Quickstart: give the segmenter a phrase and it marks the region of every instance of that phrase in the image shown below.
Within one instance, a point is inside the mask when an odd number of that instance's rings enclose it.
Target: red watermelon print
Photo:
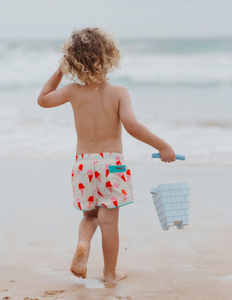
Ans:
[[[85,186],[81,183],[79,183],[79,188],[81,191],[82,196],[84,196],[84,192]]]
[[[112,203],[116,206],[114,207],[118,207],[118,204],[117,199],[118,201],[117,197],[113,196],[111,198]]]
[[[121,165],[120,157],[118,156],[116,156],[116,165]]]
[[[104,197],[101,193],[98,187],[97,188],[97,193],[102,197]]]
[[[77,196],[76,201],[76,203],[80,210],[82,210],[80,200]]]
[[[105,168],[106,170],[106,178],[109,174],[109,165],[111,164],[106,164]]]
[[[112,194],[112,187],[113,187],[110,181],[107,181],[106,184],[106,189],[107,187]]]
[[[78,176],[79,174],[83,169],[83,164],[80,164],[78,167]]]
[[[102,157],[103,158],[104,158],[103,153],[99,153]]]
[[[87,171],[88,179],[89,177],[89,181],[90,183],[93,177],[94,173],[92,169],[90,169]]]
[[[127,178],[127,182],[128,182],[131,176],[130,168],[129,170],[128,168],[126,172]]]
[[[124,196],[124,202],[125,202],[127,194],[125,190],[123,188],[121,191]]]
[[[95,172],[95,178],[101,183],[100,173],[96,171]]]
[[[88,199],[89,204],[88,207],[89,208],[90,208],[94,200],[94,197],[92,196],[91,195]]]
[[[126,182],[125,176],[123,175],[120,177]]]

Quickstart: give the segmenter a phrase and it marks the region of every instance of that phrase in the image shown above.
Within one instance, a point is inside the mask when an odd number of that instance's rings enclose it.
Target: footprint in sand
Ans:
[[[44,292],[44,296],[53,295],[55,295],[65,292],[65,290],[51,290],[53,291],[48,291]]]
[[[80,242],[77,246],[76,251],[74,255],[70,269],[71,272],[74,276],[83,278],[84,279],[86,278],[87,274],[87,270],[86,266],[87,260],[87,252],[86,245],[84,242]]]
[[[118,299],[123,300],[131,300],[133,299],[129,296],[130,297],[124,296],[112,296],[109,298],[106,299],[109,300],[120,300]]]

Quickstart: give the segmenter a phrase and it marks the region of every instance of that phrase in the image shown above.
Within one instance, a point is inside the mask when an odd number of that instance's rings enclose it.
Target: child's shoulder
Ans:
[[[110,87],[111,88],[118,92],[119,95],[129,94],[129,92],[126,87],[120,85],[116,85],[112,84],[109,83]]]
[[[108,82],[108,85],[116,89],[120,90],[124,90],[127,89],[123,86],[114,84]]]
[[[130,94],[129,93],[126,87],[119,85],[112,84],[108,82],[107,83],[103,88],[104,88],[111,92],[115,93],[120,97],[126,96]],[[66,86],[70,91],[77,91],[81,93],[83,90],[86,94],[86,87],[80,84],[76,83],[71,83]],[[90,90],[91,90],[95,89],[91,87]]]

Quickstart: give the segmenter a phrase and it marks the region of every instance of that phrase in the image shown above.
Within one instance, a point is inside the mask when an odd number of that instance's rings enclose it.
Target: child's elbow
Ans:
[[[125,127],[126,131],[132,136],[136,135],[136,134],[138,131],[139,123],[137,122],[138,123],[127,124]]]
[[[39,106],[46,108],[46,104],[43,99],[44,98],[38,97],[37,102]]]

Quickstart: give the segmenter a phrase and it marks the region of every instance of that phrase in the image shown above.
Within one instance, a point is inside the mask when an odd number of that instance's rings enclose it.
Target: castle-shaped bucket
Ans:
[[[188,225],[189,219],[189,196],[190,188],[187,182],[178,182],[176,183],[171,183],[159,184],[158,187],[153,187],[151,190],[153,201],[163,230],[168,230],[170,226],[177,226],[177,229],[183,229],[185,225]],[[185,156],[176,154],[176,160],[181,160],[186,162]],[[153,153],[151,158],[161,158],[160,153]],[[154,185],[153,168],[153,161],[151,161],[152,165],[152,171],[153,183]]]

